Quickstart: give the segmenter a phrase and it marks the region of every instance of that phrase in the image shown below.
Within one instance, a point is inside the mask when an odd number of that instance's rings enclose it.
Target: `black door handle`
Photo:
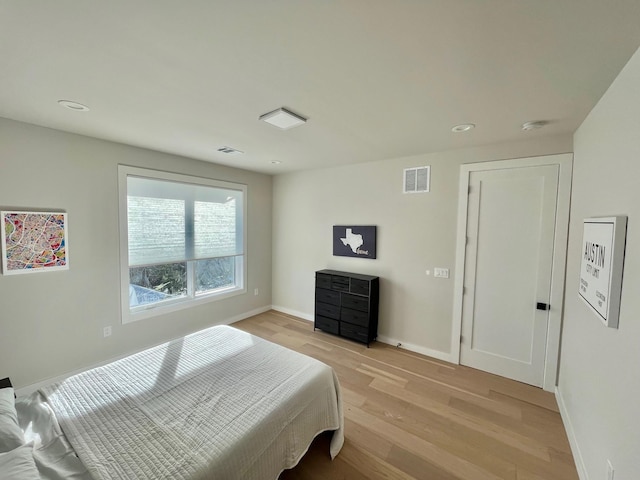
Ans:
[[[538,301],[536,306],[537,310],[547,311],[550,310],[550,305],[546,303],[539,302]]]

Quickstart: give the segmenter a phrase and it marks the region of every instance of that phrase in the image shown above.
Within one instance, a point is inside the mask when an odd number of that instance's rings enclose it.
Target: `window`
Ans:
[[[245,233],[246,185],[237,184],[119,165],[119,191],[120,199],[122,319],[125,323],[245,292],[244,281],[246,265],[244,251]]]

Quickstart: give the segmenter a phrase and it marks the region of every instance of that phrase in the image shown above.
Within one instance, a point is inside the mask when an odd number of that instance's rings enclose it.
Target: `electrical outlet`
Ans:
[[[610,460],[607,460],[607,480],[614,480],[614,469]]]
[[[434,267],[434,277],[439,278],[449,278],[449,269],[445,268],[440,268],[436,267],[435,269]]]
[[[103,328],[103,336],[104,338],[108,337],[112,335],[112,327],[110,326],[108,326]]]
[[[259,294],[259,290],[260,289],[256,288],[254,290],[254,296],[258,296]]]

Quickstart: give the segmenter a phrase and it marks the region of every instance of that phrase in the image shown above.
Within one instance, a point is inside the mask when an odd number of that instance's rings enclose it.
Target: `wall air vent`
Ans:
[[[217,149],[217,151],[223,153],[232,155],[236,155],[243,154],[244,152],[233,148],[231,147],[224,146],[222,147]]]
[[[420,193],[429,192],[430,186],[430,166],[424,166],[422,167],[417,167],[404,169],[403,182],[403,193]]]

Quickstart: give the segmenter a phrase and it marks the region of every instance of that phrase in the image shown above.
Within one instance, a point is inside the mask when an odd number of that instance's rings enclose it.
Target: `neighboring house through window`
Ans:
[[[244,280],[246,268],[245,251],[246,185],[119,165],[119,171],[122,319],[125,323],[245,292]]]

